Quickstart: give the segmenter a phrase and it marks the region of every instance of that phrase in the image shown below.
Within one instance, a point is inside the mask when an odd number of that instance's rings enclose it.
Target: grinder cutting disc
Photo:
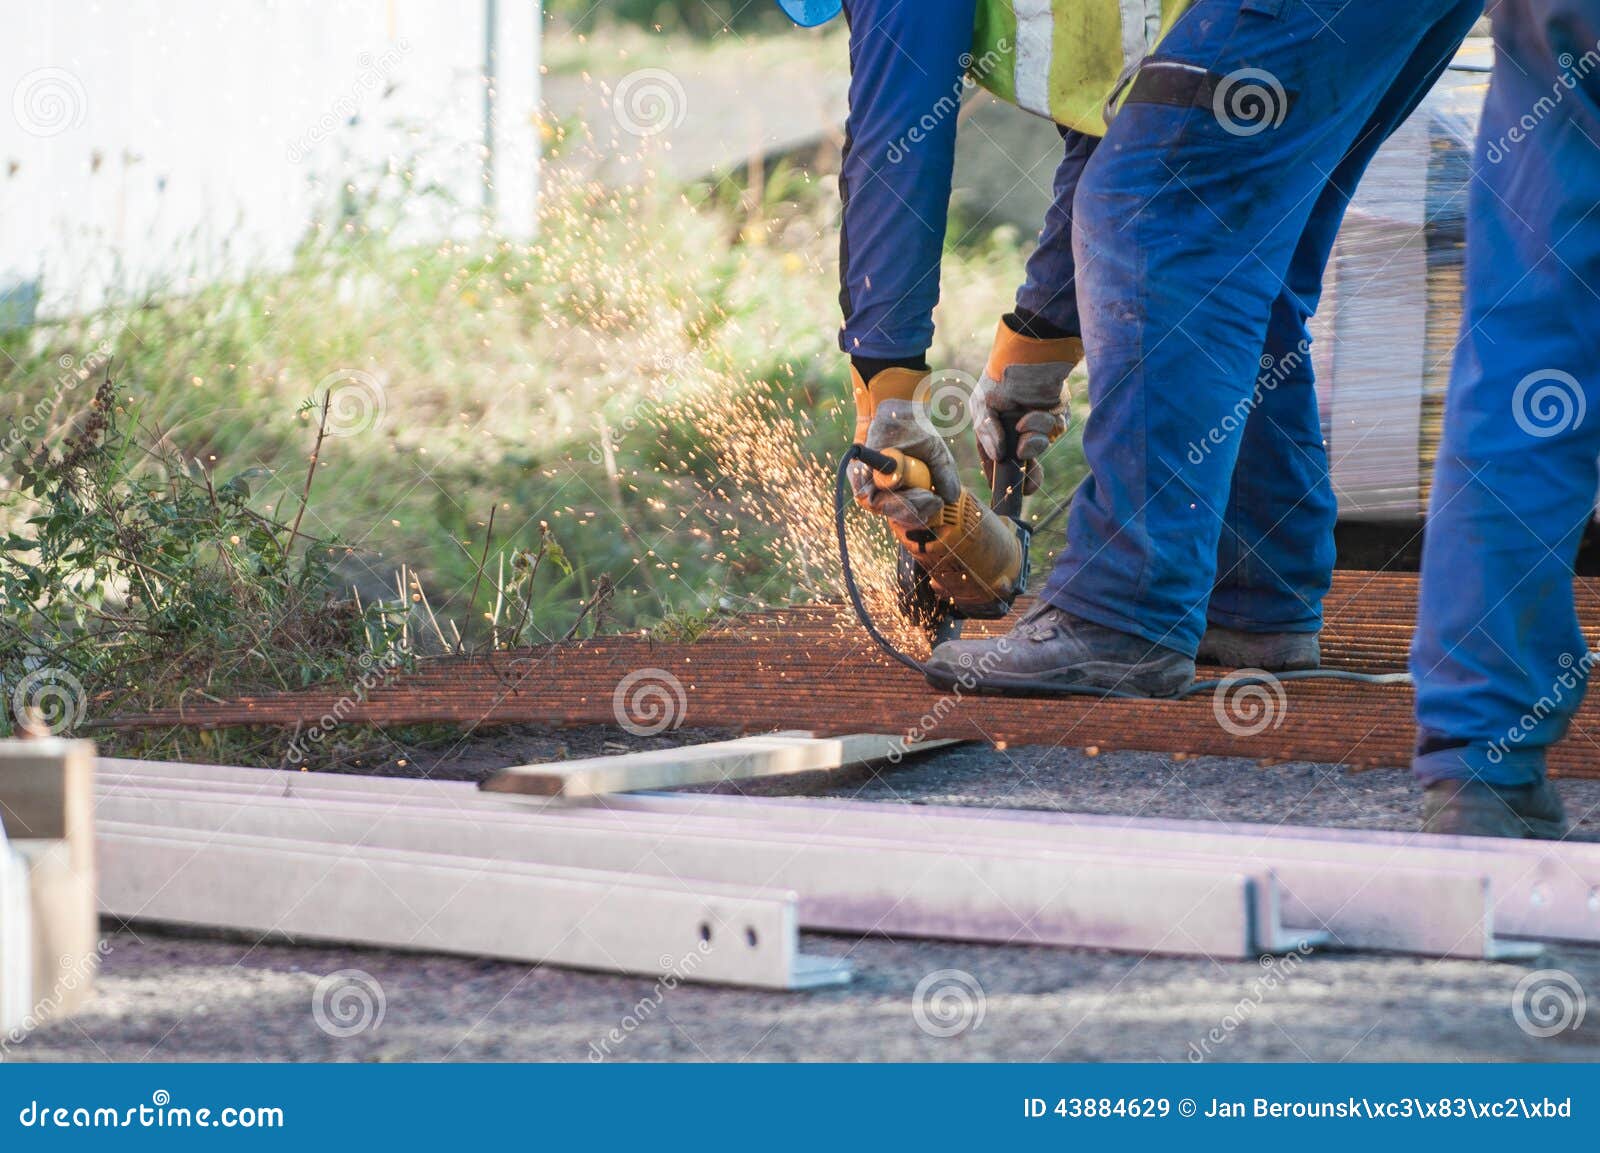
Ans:
[[[922,565],[915,560],[909,551],[902,547],[897,549],[897,583],[902,611],[924,631],[933,646],[959,637],[962,619],[951,600],[938,592]]]

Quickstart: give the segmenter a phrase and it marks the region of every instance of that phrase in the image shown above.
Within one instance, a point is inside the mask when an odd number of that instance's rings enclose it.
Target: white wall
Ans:
[[[418,211],[405,227],[412,239],[481,231],[485,165],[485,26],[493,13],[498,77],[493,89],[493,197],[496,231],[517,237],[532,234],[537,206],[539,0],[0,0],[0,205],[0,289],[39,282],[43,315],[93,308],[112,296],[158,287],[173,290],[285,261],[314,218],[327,219],[345,176],[375,173],[390,156],[444,187],[457,208]]]

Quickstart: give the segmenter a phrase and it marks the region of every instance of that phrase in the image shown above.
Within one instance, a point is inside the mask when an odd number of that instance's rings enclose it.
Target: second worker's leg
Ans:
[[[1234,438],[1194,464],[1188,448],[1222,422],[1252,391],[1273,305],[1322,188],[1420,46],[1457,5],[1449,0],[1424,0],[1397,10],[1343,3],[1198,0],[1136,75],[1125,103],[1086,170],[1075,204],[1075,251],[1092,405],[1084,439],[1090,475],[1073,504],[1067,541],[1037,609],[1008,638],[940,646],[934,660],[993,669],[982,681],[1115,688],[1154,695],[1179,689],[1183,663],[1192,667],[1214,578],[1221,521],[1240,447]]]
[[[1600,450],[1600,383],[1594,321],[1600,277],[1600,72],[1572,68],[1600,39],[1600,16],[1591,0],[1500,0],[1493,13],[1497,60],[1479,134],[1469,206],[1465,299],[1424,543],[1418,626],[1411,653],[1419,742],[1412,768],[1425,788],[1424,830],[1445,834],[1559,837],[1566,824],[1559,799],[1545,778],[1547,748],[1563,736],[1583,696],[1594,657],[1574,609],[1573,561],[1594,512]]]
[[[1323,604],[1335,559],[1333,532],[1337,514],[1315,390],[1308,322],[1320,300],[1325,268],[1350,201],[1373,156],[1433,86],[1480,11],[1478,0],[1458,0],[1456,9],[1426,36],[1322,191],[1293,256],[1282,291],[1274,303],[1253,392],[1240,414],[1230,414],[1223,435],[1240,437],[1240,449],[1218,549],[1217,577],[1207,612],[1207,629],[1197,657],[1207,663],[1279,671],[1317,667]],[[1210,438],[1190,447],[1190,457],[1216,450]]]
[[[1092,404],[1084,445],[1092,474],[1073,505],[1067,544],[1043,595],[1065,613],[1178,652],[1196,652],[1214,580],[1221,523],[1240,449],[1240,439],[1223,437],[1210,454],[1190,451],[1249,403],[1274,307],[1326,181],[1358,142],[1397,80],[1459,6],[1454,0],[1427,0],[1397,9],[1368,5],[1199,0],[1137,74],[1128,99],[1086,172],[1076,203],[1079,276]],[[1240,86],[1254,86],[1253,101],[1239,97]]]

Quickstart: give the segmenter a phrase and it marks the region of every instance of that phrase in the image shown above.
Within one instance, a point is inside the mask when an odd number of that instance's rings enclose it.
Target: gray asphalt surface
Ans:
[[[648,980],[437,956],[140,931],[113,933],[93,1006],[73,1020],[49,1022],[19,1042],[0,1044],[0,1056],[12,1060],[1159,1060],[1600,1060],[1600,948],[1556,946],[1535,963],[1498,964],[1314,953],[1266,964],[1132,956],[1092,951],[805,935],[805,951],[851,957],[857,977],[846,987],[800,995],[659,984]],[[832,787],[834,793],[890,802],[1051,807],[1081,811],[1391,828],[1413,828],[1417,794],[1404,772],[1348,773],[1335,767],[1121,753],[969,746],[932,753],[887,775]],[[1512,1005],[1519,981],[1537,969],[1561,969],[1587,993],[1581,1021],[1545,1039],[1518,1026]],[[1561,789],[1582,836],[1600,840],[1600,782],[1564,782]],[[919,1025],[915,990],[930,977],[966,1004],[958,1033],[938,1037],[941,1019],[928,1000]],[[360,1030],[342,1037],[335,999],[356,1007]],[[383,1013],[359,1008],[362,991]]]

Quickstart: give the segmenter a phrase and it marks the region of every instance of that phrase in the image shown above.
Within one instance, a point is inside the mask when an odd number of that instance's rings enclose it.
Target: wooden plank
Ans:
[[[905,756],[953,743],[943,739],[908,745],[903,736],[862,734],[820,739],[807,732],[783,732],[728,741],[504,769],[482,783],[484,791],[551,797],[585,797],[644,789],[662,789],[793,774],[834,770],[881,761],[898,761]]]
[[[597,810],[494,812],[394,806],[383,801],[315,800],[116,787],[101,795],[101,814],[123,823],[347,844],[382,845],[410,851],[611,870],[624,873],[771,885],[799,892],[801,925],[817,929],[1014,943],[1050,944],[1236,958],[1322,940],[1321,933],[1284,934],[1279,920],[1276,882],[1267,869],[1242,870],[1216,862],[1175,861],[1152,853],[1135,859],[1049,850],[1012,852],[1004,846],[914,845],[872,838],[793,835],[780,830],[755,836],[713,825],[682,827],[674,820],[627,818]]]
[[[386,947],[450,953],[776,989],[806,988],[848,980],[848,963],[799,955],[794,894],[753,888],[638,878],[595,871],[303,841],[102,821],[99,834],[105,869],[99,900],[104,911],[128,920],[146,920]]]

